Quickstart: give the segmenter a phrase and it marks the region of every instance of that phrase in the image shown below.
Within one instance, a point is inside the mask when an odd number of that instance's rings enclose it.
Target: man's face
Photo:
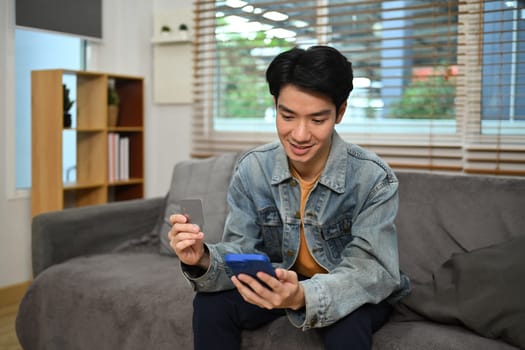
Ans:
[[[322,170],[330,151],[331,139],[335,124],[340,122],[346,108],[346,103],[343,104],[338,113],[332,100],[327,96],[301,90],[292,85],[287,85],[281,89],[276,105],[277,117],[276,123],[278,135],[287,155],[295,169],[303,176],[307,177],[315,175]]]

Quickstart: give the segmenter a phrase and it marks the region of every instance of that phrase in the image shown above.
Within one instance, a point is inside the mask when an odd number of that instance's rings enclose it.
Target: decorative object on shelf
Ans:
[[[63,90],[63,127],[66,128],[70,128],[72,125],[72,120],[70,110],[74,103],[75,102],[70,99],[69,95],[70,91],[68,87],[64,84],[62,84]]]
[[[171,30],[170,26],[166,25],[163,25],[161,28],[161,35],[171,35]]]
[[[114,84],[114,81],[110,80],[108,87],[108,126],[115,127],[118,123],[118,118],[120,99]]]
[[[187,25],[183,23],[179,25],[179,29],[180,39],[183,40],[188,40],[189,36],[189,29]]]

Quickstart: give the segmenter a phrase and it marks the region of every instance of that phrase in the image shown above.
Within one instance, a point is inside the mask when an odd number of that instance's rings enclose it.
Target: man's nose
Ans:
[[[296,126],[294,129],[293,133],[293,137],[296,141],[300,142],[304,142],[309,141],[310,135],[310,133],[307,125],[305,121],[300,121]]]

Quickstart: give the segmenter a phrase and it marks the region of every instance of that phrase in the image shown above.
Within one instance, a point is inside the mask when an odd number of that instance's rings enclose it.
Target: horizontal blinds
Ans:
[[[339,48],[354,64],[355,89],[350,96],[348,109],[338,131],[346,139],[375,151],[395,168],[433,169],[459,172],[525,174],[525,165],[521,160],[523,136],[513,134],[521,125],[521,103],[525,101],[519,88],[525,81],[522,61],[525,57],[520,2],[480,1],[343,1],[329,0],[307,1],[214,1],[208,0],[195,2],[196,26],[195,38],[193,150],[194,156],[205,156],[246,149],[276,139],[272,100],[266,86],[264,71],[275,55],[294,46],[306,47],[317,44],[326,44]],[[489,111],[497,111],[498,102],[506,107],[499,116]],[[482,101],[487,94],[491,97],[490,106]],[[506,69],[510,59],[513,69]],[[514,112],[509,121],[508,111]]]
[[[517,175],[525,175],[525,20],[524,2],[516,1],[504,2],[500,1],[462,2],[459,7],[463,13],[459,31],[466,33],[459,41],[459,57],[465,71],[466,80],[458,94],[461,106],[461,112],[464,116],[461,133],[463,137],[463,168],[466,173]]]

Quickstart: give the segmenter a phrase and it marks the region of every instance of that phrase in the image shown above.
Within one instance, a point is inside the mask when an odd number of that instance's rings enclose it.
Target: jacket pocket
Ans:
[[[267,254],[272,262],[281,262],[282,260],[281,250],[283,230],[283,224],[279,212],[276,207],[268,207],[258,211],[259,222],[263,239],[263,245],[260,249]]]
[[[320,229],[320,233],[323,240],[323,244],[326,246],[325,252],[329,255],[332,260],[339,260],[342,252],[353,239],[352,230],[352,217],[348,215],[339,218],[334,222],[324,225]]]

